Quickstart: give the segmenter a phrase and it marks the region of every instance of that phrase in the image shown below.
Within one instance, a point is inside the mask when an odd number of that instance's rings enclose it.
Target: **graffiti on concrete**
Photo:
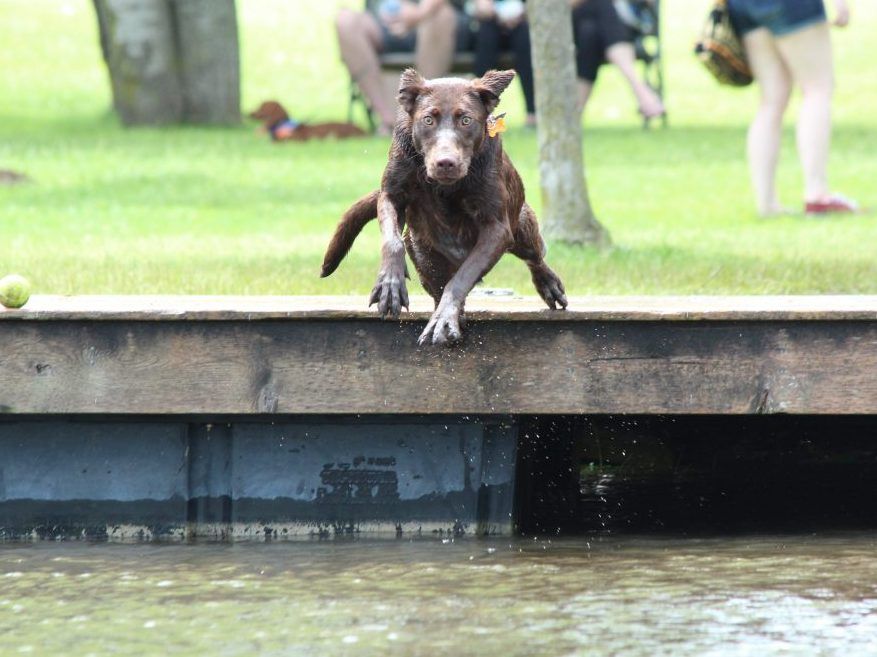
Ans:
[[[320,476],[322,485],[317,489],[316,501],[326,503],[370,503],[393,502],[399,500],[398,477],[395,469],[397,460],[393,457],[357,457],[351,462],[338,462],[328,463],[323,466]]]

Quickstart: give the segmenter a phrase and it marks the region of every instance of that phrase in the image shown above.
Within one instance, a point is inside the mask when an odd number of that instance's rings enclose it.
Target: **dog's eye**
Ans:
[[[461,119],[461,123],[463,126],[467,126],[471,124],[472,120],[471,117],[467,116],[463,116]]]
[[[428,126],[432,126],[434,123],[434,118],[431,116],[425,116],[423,119],[424,124]]]

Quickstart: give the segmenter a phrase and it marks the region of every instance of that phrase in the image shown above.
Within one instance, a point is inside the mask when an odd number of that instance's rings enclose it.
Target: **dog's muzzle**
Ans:
[[[427,162],[427,174],[429,178],[440,184],[451,184],[456,182],[466,176],[468,169],[468,163],[460,158],[450,155],[441,155],[432,159]]]

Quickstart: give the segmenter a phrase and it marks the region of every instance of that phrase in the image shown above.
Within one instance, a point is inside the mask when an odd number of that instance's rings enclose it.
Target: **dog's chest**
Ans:
[[[433,247],[452,262],[459,265],[467,258],[474,244],[467,240],[460,239],[459,236],[443,234],[433,243]]]
[[[478,236],[477,219],[470,209],[461,204],[448,202],[436,202],[430,199],[421,203],[410,206],[407,219],[412,238],[416,241],[428,246],[442,254],[452,262],[459,265],[466,259],[477,241]]]

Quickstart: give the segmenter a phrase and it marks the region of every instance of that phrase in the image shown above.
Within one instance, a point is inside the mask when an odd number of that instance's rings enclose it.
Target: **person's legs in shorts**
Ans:
[[[639,111],[643,117],[648,119],[662,116],[665,111],[663,103],[658,95],[639,75],[636,70],[636,54],[633,44],[628,41],[619,41],[607,47],[605,54],[607,60],[618,68],[626,79],[637,101]]]
[[[783,116],[793,83],[802,87],[803,99],[797,126],[797,144],[805,181],[805,203],[834,205],[851,209],[855,205],[830,194],[827,177],[831,129],[831,104],[834,86],[833,58],[828,25],[822,0],[778,0],[769,6],[747,0],[731,0],[730,7],[736,28],[743,34],[743,41],[762,94],[760,107],[749,133],[749,157],[758,210],[763,214],[771,214],[781,211],[775,188],[775,178]]]
[[[801,88],[803,96],[797,126],[797,145],[804,176],[804,190],[805,202],[817,202],[825,200],[830,196],[827,171],[831,136],[831,106],[834,87],[833,58],[828,24],[822,22],[785,36],[778,37],[776,41],[777,47],[793,78]]]
[[[599,27],[605,49],[604,55],[606,60],[617,67],[627,81],[636,99],[639,111],[645,118],[656,118],[664,113],[664,106],[659,96],[636,72],[636,54],[630,28],[622,22],[612,0],[588,0],[594,3],[597,14]]]
[[[583,7],[583,11],[579,13],[581,20],[577,28],[577,47],[584,51],[584,57],[579,56],[582,63],[580,68],[584,69],[584,75],[580,74],[579,95],[580,107],[584,108],[591,93],[596,76],[596,68],[604,59],[617,67],[627,81],[637,101],[639,110],[644,117],[653,118],[662,115],[665,111],[662,101],[654,91],[641,79],[636,70],[636,55],[629,28],[622,22],[611,0],[589,0]]]
[[[428,79],[445,76],[451,69],[455,50],[460,39],[460,13],[448,2],[431,15],[421,21],[416,30],[415,66],[424,77]]]
[[[576,49],[577,95],[577,107],[579,114],[584,111],[593,89],[603,57],[604,48],[600,36],[597,23],[590,14],[578,10],[573,13],[574,40]],[[588,7],[585,5],[579,7]]]
[[[743,38],[745,47],[754,76],[759,86],[760,96],[758,109],[748,132],[747,149],[752,184],[755,195],[757,211],[764,216],[779,214],[785,211],[778,199],[775,180],[781,144],[783,116],[788,105],[792,87],[791,75],[781,56],[774,38],[767,28],[757,28],[746,33]]]
[[[398,73],[385,77],[380,69],[379,52],[415,52],[415,65],[426,78],[443,76],[450,70],[455,49],[463,42],[469,47],[468,23],[464,24],[460,13],[448,3],[421,21],[415,30],[403,35],[394,34],[371,13],[342,9],[336,19],[336,26],[342,58],[352,77],[363,93],[369,105],[380,119],[379,133],[390,134],[395,121],[397,109],[395,97],[398,84]]]
[[[394,124],[396,113],[396,104],[394,98],[388,94],[382,77],[378,55],[385,47],[385,33],[376,17],[372,13],[341,9],[336,18],[336,29],[341,56],[352,78],[360,88],[368,104],[378,116],[381,124],[381,131],[385,132]]]

